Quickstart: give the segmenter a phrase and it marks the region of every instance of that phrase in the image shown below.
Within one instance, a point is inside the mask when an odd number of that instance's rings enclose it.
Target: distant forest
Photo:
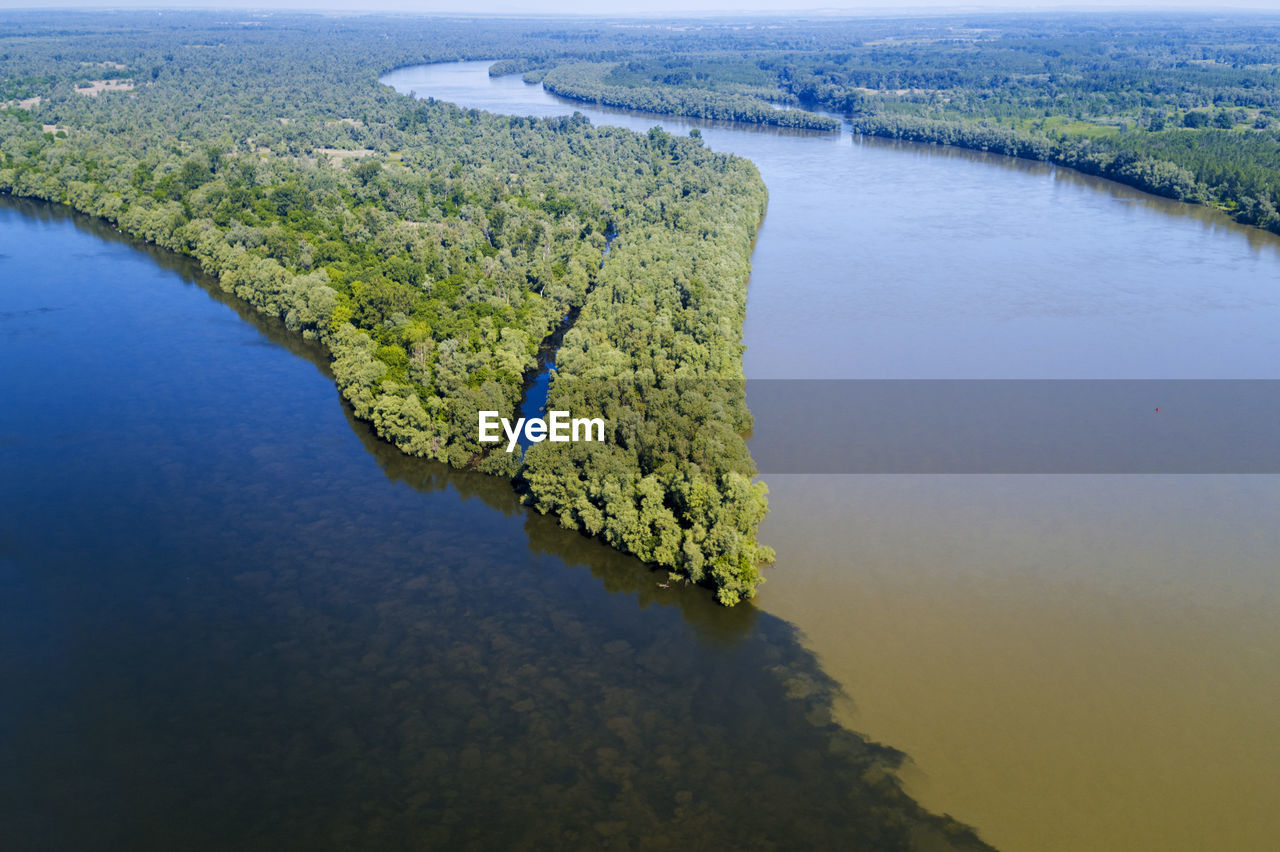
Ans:
[[[525,54],[493,67],[491,74],[523,72],[557,94],[590,102],[661,112],[826,130],[837,127],[826,112],[850,119],[855,131],[871,135],[958,146],[1056,163],[1173,198],[1220,207],[1241,222],[1280,231],[1280,15],[1079,14],[971,15],[901,19],[713,21],[647,24],[628,28],[585,25],[531,40]]]

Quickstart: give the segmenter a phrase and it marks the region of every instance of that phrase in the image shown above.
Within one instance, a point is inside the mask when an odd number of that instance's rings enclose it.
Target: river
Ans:
[[[787,621],[747,606],[725,610],[705,590],[660,582],[645,566],[522,506],[507,482],[407,457],[353,419],[333,385],[326,354],[224,294],[184,258],[124,239],[108,225],[41,202],[0,197],[0,646],[0,847],[7,850],[593,848],[642,840],[666,848],[837,848],[860,838],[872,848],[949,848],[948,827],[882,783],[897,753],[848,732],[832,719],[836,687]]]
[[[952,814],[999,848],[1031,850],[1125,849],[1129,850],[1270,849],[1280,829],[1280,626],[1280,477],[1255,475],[769,475],[771,513],[760,534],[779,554],[757,604],[763,612],[794,624],[826,674],[842,687],[835,714],[848,729],[907,752],[906,789],[930,810]],[[498,112],[547,116],[582,112],[594,122],[683,133],[697,126],[709,147],[751,158],[770,189],[769,209],[755,249],[744,336],[747,379],[1280,379],[1280,240],[1205,208],[1168,201],[1052,166],[973,152],[831,134],[779,131],[628,113],[563,101],[515,77],[490,79],[484,61],[399,69],[383,79],[398,90]]]

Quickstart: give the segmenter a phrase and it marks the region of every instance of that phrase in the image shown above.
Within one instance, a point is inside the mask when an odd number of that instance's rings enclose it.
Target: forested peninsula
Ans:
[[[404,452],[509,478],[534,506],[653,564],[714,587],[726,605],[751,596],[772,553],[756,541],[767,495],[741,436],[748,432],[740,345],[751,244],[766,204],[764,184],[750,162],[708,151],[698,139],[593,127],[582,117],[544,120],[500,116],[402,96],[377,82],[390,69],[433,61],[493,58],[492,75],[520,73],[560,95],[591,103],[789,128],[832,130],[842,114],[859,133],[960,146],[1058,163],[1174,198],[1214,205],[1245,223],[1280,232],[1280,20],[1273,16],[981,15],[888,19],[661,22],[273,15],[60,13],[55,24],[36,12],[0,15],[0,192],[46,199],[101,217],[133,236],[195,257],[223,288],[330,348],[337,385],[356,413]],[[515,412],[541,342],[573,316],[548,399],[554,407],[609,418],[610,432],[601,444],[537,445],[524,455],[478,442],[477,411]]]
[[[6,13],[0,26],[0,191],[57,202],[107,220],[134,237],[192,256],[228,291],[330,349],[336,383],[357,414],[404,452],[511,478],[534,506],[639,558],[710,586],[727,606],[752,596],[771,553],[755,539],[767,502],[743,438],[751,423],[743,392],[740,342],[751,246],[766,203],[764,184],[750,162],[705,150],[700,140],[593,127],[582,117],[547,120],[504,117],[401,96],[376,82],[380,73],[409,63],[500,55],[512,32],[497,24],[479,34],[471,22],[274,15],[231,22],[216,14],[62,14],[54,26],[34,14]],[[612,432],[602,444],[538,445],[524,457],[477,441],[478,410],[515,411],[539,344],[574,309],[581,312],[565,340],[550,401],[608,415]],[[606,233],[617,233],[606,259]]]

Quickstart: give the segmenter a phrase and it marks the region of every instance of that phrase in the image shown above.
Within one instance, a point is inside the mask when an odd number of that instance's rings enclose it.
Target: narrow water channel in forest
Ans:
[[[572,328],[580,310],[580,306],[576,306],[567,313],[553,332],[539,345],[536,367],[527,378],[522,399],[517,413],[518,417],[526,419],[545,416],[548,394],[557,354],[567,332]],[[605,234],[605,246],[601,266],[608,257],[617,232],[611,228]],[[526,433],[520,432],[519,445],[526,450],[530,443]]]

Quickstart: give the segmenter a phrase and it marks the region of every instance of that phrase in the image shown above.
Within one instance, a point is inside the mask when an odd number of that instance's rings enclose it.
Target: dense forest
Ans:
[[[593,127],[581,117],[546,120],[499,116],[401,96],[377,82],[388,69],[430,61],[492,59],[491,74],[520,74],[567,98],[644,110],[830,131],[844,115],[857,132],[979,149],[1062,164],[1174,198],[1217,205],[1243,222],[1280,231],[1280,18],[1100,15],[921,17],[901,20],[701,19],[699,23],[273,15],[9,12],[0,17],[0,191],[60,202],[108,220],[130,235],[195,257],[227,290],[330,348],[337,383],[356,413],[404,452],[509,478],[536,507],[651,563],[712,586],[726,605],[751,596],[772,553],[755,539],[767,502],[743,438],[752,423],[743,395],[740,341],[751,244],[765,207],[765,189],[752,164],[707,150],[698,139]],[[538,349],[571,316],[549,398],[553,406],[608,419],[611,434],[599,445],[537,445],[524,455],[477,441],[478,410],[516,411]]]
[[[617,32],[599,24],[570,45],[545,39],[529,40],[526,55],[494,68],[492,74],[531,70],[553,93],[590,102],[771,124],[779,113],[794,116],[792,126],[826,128],[814,109],[847,117],[858,133],[965,147],[1057,163],[1173,198],[1218,206],[1242,222],[1280,231],[1280,17],[1268,16],[1113,14],[973,15],[900,19],[703,21],[695,28],[657,23]],[[779,111],[765,101],[797,108]]]
[[[617,83],[619,65],[578,62],[524,76],[529,81],[539,80],[548,91],[564,97],[602,105],[707,119],[738,121],[776,126],[833,131],[840,129],[838,120],[799,109],[778,109],[758,97],[730,92],[710,91],[676,83],[669,85],[630,85]],[[689,77],[689,72],[677,72],[663,78],[679,80]]]
[[[763,183],[749,162],[707,151],[698,140],[593,127],[582,117],[546,120],[503,117],[400,96],[377,82],[379,74],[402,64],[495,53],[511,34],[498,25],[479,35],[468,22],[279,16],[229,22],[214,14],[10,14],[0,22],[0,191],[59,202],[110,221],[126,234],[193,256],[226,290],[331,349],[335,380],[357,415],[405,452],[511,478],[534,505],[630,553],[710,586],[727,605],[751,596],[772,553],[755,542],[766,499],[742,437],[751,424],[741,386],[741,333],[751,244],[766,204]],[[585,452],[541,445],[525,458],[477,441],[478,410],[515,411],[539,344],[574,309],[580,310],[551,399],[558,405],[572,393],[575,413],[608,413],[614,434]],[[675,382],[698,380],[700,393],[681,393]],[[603,265],[607,232],[617,238]]]

